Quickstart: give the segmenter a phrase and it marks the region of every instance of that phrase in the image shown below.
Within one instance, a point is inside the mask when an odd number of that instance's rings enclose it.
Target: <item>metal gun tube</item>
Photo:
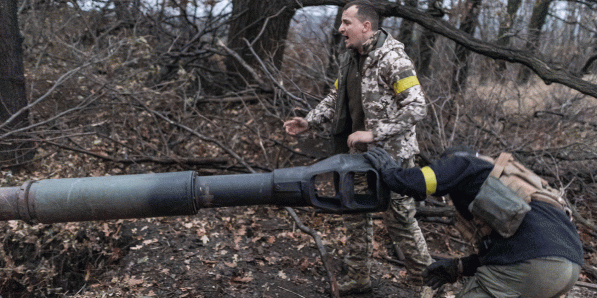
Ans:
[[[271,173],[209,176],[198,176],[194,171],[154,174],[128,175],[81,178],[53,179],[26,182],[22,186],[0,188],[0,220],[23,220],[30,223],[48,223],[189,215],[197,214],[199,208],[256,205],[301,206],[311,206],[330,212],[340,213],[371,212],[387,208],[389,201],[389,192],[382,184],[377,172],[359,155],[337,155],[310,166],[278,169]],[[319,194],[314,185],[315,176],[329,172],[334,173],[336,194],[330,197]],[[368,190],[363,194],[355,194],[354,185],[354,173],[363,173],[367,176]]]
[[[11,207],[1,209],[0,220],[20,219],[29,222],[36,222],[45,223],[150,217],[184,215],[192,215],[197,213],[193,186],[196,173],[191,171],[170,173],[79,178],[53,179],[26,182],[14,192],[14,187],[7,191],[0,187],[0,205]]]

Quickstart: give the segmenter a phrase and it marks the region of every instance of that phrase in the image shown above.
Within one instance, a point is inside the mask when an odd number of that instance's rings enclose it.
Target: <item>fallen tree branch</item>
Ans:
[[[592,236],[597,237],[597,227],[595,224],[581,216],[579,212],[577,211],[576,207],[572,205],[568,202],[568,206],[569,205],[572,212],[572,215],[575,220],[580,223],[592,230],[588,231],[591,232]]]
[[[150,108],[144,103],[134,95],[130,96],[137,101],[145,110],[153,114],[167,122],[173,125],[183,129],[198,137],[200,139],[207,142],[214,143],[239,162],[253,173],[257,173],[246,163],[247,162],[232,150],[216,139],[206,136],[180,123],[176,122],[172,120],[160,113]]]
[[[476,122],[471,116],[467,114],[465,116],[473,125],[479,129],[492,135],[499,141],[502,146],[507,147],[507,142],[503,139],[502,135],[499,134],[489,129],[488,129],[477,123]]]
[[[451,206],[441,207],[419,206],[417,206],[417,210],[416,214],[417,216],[432,217],[453,217],[457,215],[455,207]]]
[[[300,230],[310,235],[314,240],[318,248],[319,253],[329,278],[331,290],[331,297],[340,297],[336,278],[333,269],[330,264],[331,262],[331,258],[327,252],[322,242],[320,237],[317,232],[304,225],[293,209],[289,207],[285,207],[285,209],[292,217],[295,221]]]
[[[579,281],[578,281],[574,284],[577,286],[586,287],[584,288],[589,288],[597,290],[597,284],[588,283]]]
[[[245,102],[258,101],[260,98],[257,96],[248,95],[244,96],[228,97],[219,98],[215,97],[205,98],[200,98],[197,102],[201,103],[206,102],[224,103]]]
[[[227,159],[225,158],[158,158],[150,156],[128,159],[114,157],[84,149],[76,148],[68,146],[47,140],[37,140],[39,141],[59,148],[92,156],[106,161],[123,164],[134,164],[151,162],[164,165],[181,164],[199,166],[223,164],[227,164]]]
[[[571,117],[562,113],[559,113],[551,111],[536,111],[533,113],[533,117],[538,118],[540,118],[542,114],[558,116],[565,120],[584,125],[589,125],[593,127],[593,128],[597,128],[597,122],[592,122],[575,119],[571,119]]]
[[[586,263],[582,265],[582,269],[594,279],[597,279],[597,268]]]

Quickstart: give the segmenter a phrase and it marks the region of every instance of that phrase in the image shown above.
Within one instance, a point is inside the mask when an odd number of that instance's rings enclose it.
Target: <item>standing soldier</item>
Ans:
[[[344,36],[346,46],[349,50],[340,57],[340,73],[333,90],[304,118],[296,117],[283,124],[288,134],[293,135],[302,133],[310,127],[331,121],[333,138],[334,154],[364,152],[369,148],[379,146],[392,153],[393,158],[402,158],[404,167],[414,167],[414,155],[419,152],[415,131],[415,124],[426,116],[426,111],[424,94],[417,78],[412,62],[404,51],[404,45],[395,39],[383,29],[378,28],[379,16],[371,2],[363,0],[349,2],[343,9],[342,23],[338,31]],[[422,272],[432,261],[422,234],[414,215],[416,211],[413,198],[393,194],[391,208],[384,215],[384,220],[392,239],[405,254],[407,268],[412,284],[422,285]],[[348,273],[339,280],[339,289],[341,294],[371,292],[370,267],[370,260],[372,252],[372,220],[370,214],[344,215],[345,226],[350,233],[348,241],[349,250],[343,261]],[[423,289],[423,296],[429,294],[429,289]]]

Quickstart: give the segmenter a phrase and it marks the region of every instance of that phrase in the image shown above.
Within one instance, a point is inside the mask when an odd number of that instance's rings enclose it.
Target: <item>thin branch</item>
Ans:
[[[62,75],[46,93],[36,100],[28,105],[22,108],[5,121],[4,123],[0,124],[0,130],[8,125],[15,119],[26,111],[32,108],[45,99],[51,94],[53,93],[55,89],[61,85],[67,80],[82,69],[96,62],[88,62],[83,65],[69,71]]]
[[[246,63],[242,57],[235,52],[229,48],[220,40],[218,40],[218,46],[222,47],[225,51],[235,59],[251,74],[253,78],[258,84],[262,89],[267,90],[269,90],[268,89],[266,84],[251,66]]]
[[[106,161],[123,164],[135,164],[148,162],[166,165],[178,164],[195,165],[205,165],[226,164],[227,160],[224,158],[198,158],[200,159],[192,158],[158,158],[150,156],[146,156],[138,158],[118,158],[84,149],[76,148],[68,146],[47,140],[37,140],[40,142],[55,146],[59,148],[92,156]]]
[[[587,219],[586,219],[580,215],[575,206],[571,205],[568,201],[568,205],[569,205],[572,212],[572,215],[575,220],[580,223],[592,230],[594,237],[597,233],[597,227],[594,223]]]
[[[281,90],[287,95],[293,99],[301,103],[310,108],[311,108],[310,104],[306,101],[305,100],[294,95],[287,91],[273,76],[267,69],[267,68],[263,62],[254,50],[248,41],[244,37],[243,39],[249,48],[249,49],[256,59],[257,59],[261,66],[263,70],[270,78],[271,82],[272,82]]]
[[[292,217],[296,223],[300,230],[310,235],[314,240],[318,248],[319,253],[323,264],[326,270],[330,282],[331,292],[332,297],[340,297],[336,278],[333,269],[330,264],[330,255],[328,254],[318,233],[310,228],[304,225],[298,216],[291,207],[285,207],[285,209]]]
[[[253,173],[257,172],[248,164],[244,161],[245,160],[221,142],[213,138],[208,137],[180,123],[173,121],[167,117],[160,113],[152,109],[147,106],[139,99],[136,96],[132,95],[130,96],[137,101],[141,106],[149,112],[155,115],[164,120],[172,125],[179,127],[187,131],[196,136],[200,139],[207,142],[214,143],[235,159],[237,160],[244,166]]]
[[[95,95],[91,100],[82,103],[75,107],[62,112],[54,116],[43,121],[38,122],[22,128],[12,130],[0,136],[0,141],[11,135],[21,132],[29,130],[33,128],[38,127],[45,124],[50,123],[66,115],[74,112],[79,111],[86,107],[90,104],[94,102],[101,97],[103,93]]]
[[[279,15],[286,9],[286,6],[284,6],[274,15],[267,17],[266,20],[265,20],[260,32],[259,33],[250,44],[251,48],[257,40],[261,37],[265,30],[270,19],[271,19],[278,16]]]

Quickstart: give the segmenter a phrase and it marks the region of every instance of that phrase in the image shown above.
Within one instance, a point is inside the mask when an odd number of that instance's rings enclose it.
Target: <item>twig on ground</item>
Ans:
[[[297,296],[305,298],[305,296],[303,296],[295,292],[279,286],[277,287],[279,288],[290,293],[297,295]]]
[[[597,284],[588,283],[579,281],[578,281],[574,284],[577,286],[586,287],[584,288],[589,288],[597,290]]]
[[[576,207],[569,203],[567,199],[566,199],[570,208],[571,209],[573,218],[580,223],[592,230],[588,231],[589,232],[590,232],[592,236],[597,237],[597,226],[592,222],[588,220],[581,216],[579,212],[577,211]]]
[[[317,232],[306,226],[302,222],[298,216],[291,207],[285,207],[285,209],[292,217],[295,221],[300,230],[312,236],[318,248],[322,262],[328,275],[330,282],[331,297],[340,297],[336,278],[333,269],[330,264],[330,260],[331,258],[327,252],[322,242],[320,237]]]

